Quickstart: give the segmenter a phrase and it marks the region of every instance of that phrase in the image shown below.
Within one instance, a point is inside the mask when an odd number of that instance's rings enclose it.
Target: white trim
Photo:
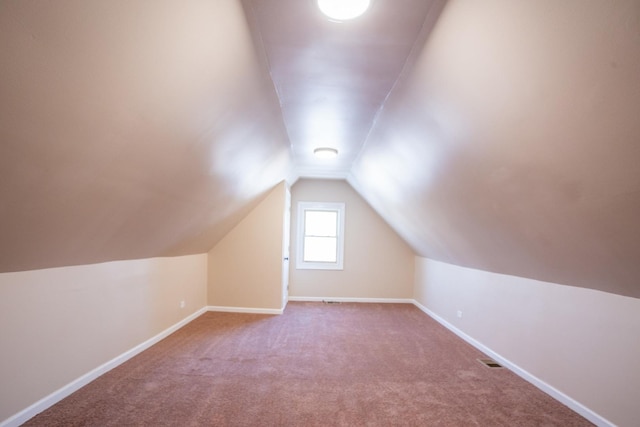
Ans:
[[[349,175],[349,171],[328,171],[324,169],[309,167],[303,167],[301,168],[294,168],[292,173],[290,175],[297,178],[292,181],[296,182],[298,178],[303,178],[337,180],[346,180]]]
[[[444,319],[415,300],[412,301],[415,306],[462,339],[512,371],[525,380],[568,407],[599,427],[615,427],[615,425],[606,419],[547,383],[497,353],[465,333]]]
[[[6,419],[0,423],[0,427],[16,427],[24,423],[38,414],[57,403],[82,387],[152,346],[206,312],[206,308],[202,308],[175,324],[149,339],[116,357],[92,370],[57,390],[21,411]]]
[[[262,308],[233,307],[231,306],[207,306],[207,311],[216,312],[227,312],[240,313],[263,314],[267,314],[280,315],[284,313],[284,308],[280,309]]]
[[[290,296],[288,301],[299,302],[345,302],[368,303],[405,303],[410,304],[414,303],[414,299],[388,298],[369,298],[347,297],[310,297],[294,296]]]

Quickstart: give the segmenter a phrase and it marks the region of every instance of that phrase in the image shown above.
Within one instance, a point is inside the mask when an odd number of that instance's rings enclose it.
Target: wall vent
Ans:
[[[502,368],[502,365],[491,359],[477,359],[479,362],[486,366],[490,368]]]

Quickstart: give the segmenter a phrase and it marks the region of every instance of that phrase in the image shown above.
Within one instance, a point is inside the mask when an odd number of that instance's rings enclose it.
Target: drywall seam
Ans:
[[[480,342],[465,333],[415,300],[413,300],[413,304],[426,314],[451,331],[468,343],[500,363],[525,380],[568,407],[599,427],[615,427],[615,425],[606,419],[572,398],[568,396],[502,356]]]
[[[284,308],[280,309],[262,308],[233,307],[231,306],[206,306],[207,311],[218,312],[246,313],[257,314],[267,314],[280,315],[284,313]]]
[[[151,338],[116,357],[92,370],[45,397],[23,410],[8,418],[0,423],[0,427],[17,427],[36,415],[57,403],[82,387],[152,346],[206,312],[206,308],[202,308]]]
[[[414,303],[414,299],[390,298],[368,298],[346,297],[309,297],[291,296],[287,301],[310,302],[321,302],[325,301],[346,302],[369,303],[406,303],[410,304]]]

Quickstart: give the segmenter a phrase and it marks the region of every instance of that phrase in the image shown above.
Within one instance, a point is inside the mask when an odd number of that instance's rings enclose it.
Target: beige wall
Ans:
[[[282,182],[276,186],[256,208],[252,211],[208,253],[208,305],[215,306],[260,309],[282,309],[282,272],[283,244],[283,222],[285,205],[286,183]]]
[[[640,328],[640,300],[597,291],[470,269],[416,257],[415,299],[427,308],[479,342],[526,371],[608,420],[621,426],[637,425],[640,415],[638,400],[640,393],[640,342],[638,335]],[[457,317],[457,310],[462,310],[462,318]]]
[[[151,338],[205,306],[206,302],[206,254],[169,258],[159,258],[111,262],[99,264],[0,274],[0,422],[103,364]],[[180,308],[180,302],[185,300],[185,308]]]
[[[346,181],[339,180],[301,179],[292,187],[290,289],[290,297],[398,298],[412,298],[414,254],[408,246],[355,191]],[[344,270],[296,270],[297,203],[301,201],[326,202],[345,202],[345,237]]]

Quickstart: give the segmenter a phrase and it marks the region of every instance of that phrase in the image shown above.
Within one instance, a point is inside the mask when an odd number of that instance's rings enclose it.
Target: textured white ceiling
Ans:
[[[295,177],[319,177],[346,178],[367,137],[376,118],[408,59],[428,15],[438,16],[443,2],[416,0],[375,1],[364,15],[352,21],[338,22],[329,19],[321,13],[312,0],[244,0],[252,30],[266,55],[274,85],[278,95],[293,154]],[[338,159],[325,161],[314,158],[312,149],[325,146],[336,148],[339,152]]]

